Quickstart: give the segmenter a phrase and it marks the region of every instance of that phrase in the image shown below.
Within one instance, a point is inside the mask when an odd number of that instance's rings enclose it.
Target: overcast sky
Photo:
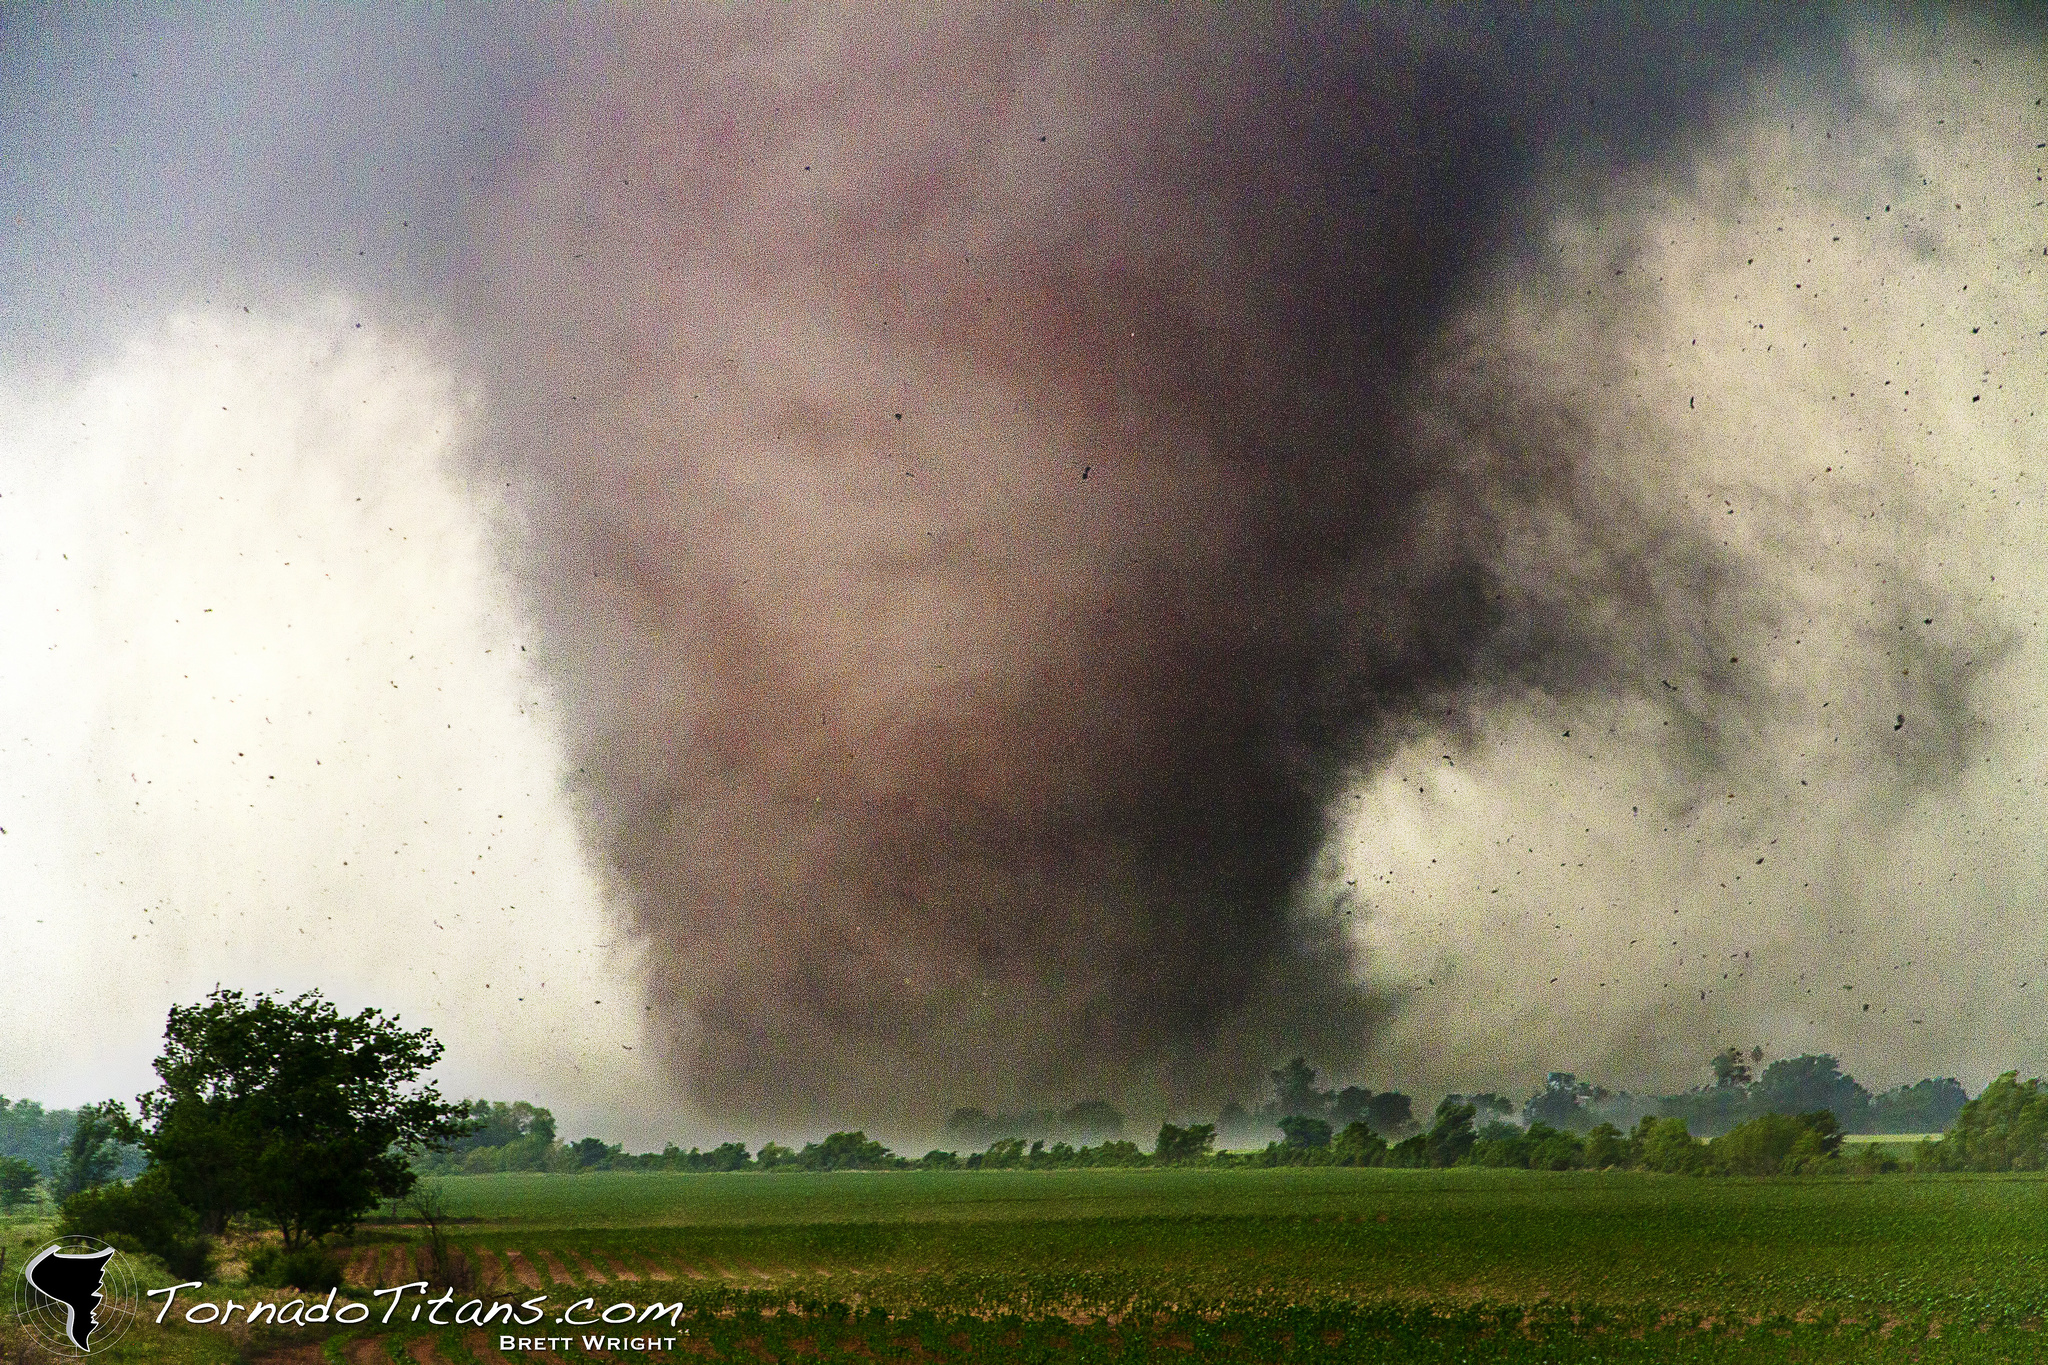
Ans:
[[[1209,1115],[1291,1053],[1373,1089],[1531,1091],[1553,1067],[1640,1091],[1698,1085],[1720,1046],[1832,1052],[1866,1085],[2043,1066],[2043,822],[2048,357],[2048,68],[2038,31],[1918,20],[1660,20],[1593,6],[1556,23],[1420,6],[1351,19],[977,11],[903,22],[796,13],[8,8],[0,20],[0,910],[17,962],[0,1007],[0,1093],[64,1105],[146,1089],[165,1010],[219,984],[378,1005],[446,1040],[443,1090],[551,1104],[565,1127],[639,1145],[818,1132],[839,1119],[910,1137],[955,1105],[1067,1104],[1102,1093],[1143,1115]]]

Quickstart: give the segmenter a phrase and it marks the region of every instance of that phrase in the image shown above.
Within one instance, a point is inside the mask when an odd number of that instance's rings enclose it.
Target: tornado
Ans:
[[[1766,688],[1732,644],[1773,607],[1746,556],[1587,469],[1570,409],[1477,341],[1478,368],[1458,377],[1444,345],[1488,274],[1527,251],[1556,187],[1653,170],[1763,61],[1828,54],[1829,25],[1593,8],[1558,19],[1422,8],[1309,13],[964,10],[914,20],[793,12],[618,17],[540,118],[534,159],[499,201],[480,308],[526,321],[490,358],[496,450],[524,508],[528,583],[563,706],[587,836],[650,959],[650,1007],[679,1081],[711,1108],[780,1121],[846,1121],[1102,1095],[1171,1108],[1245,1092],[1279,1056],[1307,1052],[1340,1071],[1368,1056],[1397,1001],[1370,985],[1326,875],[1342,797],[1400,744],[1426,734],[1455,749],[1479,710],[1513,694],[1632,696],[1677,721],[1669,762],[1711,767]],[[1557,549],[1551,564],[1515,559],[1535,536]]]

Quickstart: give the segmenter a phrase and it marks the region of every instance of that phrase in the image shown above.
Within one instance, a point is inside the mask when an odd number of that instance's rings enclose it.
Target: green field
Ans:
[[[684,1303],[670,1352],[585,1351],[582,1329],[545,1325],[513,1331],[571,1337],[568,1350],[500,1355],[497,1329],[424,1328],[399,1315],[286,1354],[288,1335],[237,1339],[215,1328],[141,1328],[109,1358],[492,1362],[504,1359],[960,1359],[1584,1361],[2032,1361],[2048,1358],[2048,1179],[2036,1176],[1892,1176],[1705,1180],[1632,1173],[1312,1168],[704,1175],[616,1174],[448,1177],[440,1181],[475,1297],[523,1300],[546,1294],[549,1318],[588,1295],[592,1314],[614,1303]],[[419,1277],[418,1228],[372,1222],[343,1249],[351,1286],[388,1287]],[[8,1228],[14,1247],[36,1228]]]

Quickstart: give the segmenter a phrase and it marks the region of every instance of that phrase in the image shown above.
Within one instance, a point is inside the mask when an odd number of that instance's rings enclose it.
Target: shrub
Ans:
[[[1638,1125],[1631,1141],[1637,1164],[1647,1169],[1668,1173],[1698,1175],[1705,1174],[1709,1165],[1706,1147],[1691,1135],[1683,1119],[1646,1117]]]
[[[181,1279],[206,1280],[212,1275],[212,1242],[200,1233],[198,1216],[178,1201],[162,1171],[153,1168],[129,1184],[108,1184],[77,1192],[64,1201],[57,1231],[62,1236],[79,1235],[97,1238],[128,1252],[153,1256]]]
[[[247,1266],[247,1282],[254,1286],[313,1292],[339,1288],[342,1282],[342,1266],[337,1257],[318,1246],[303,1246],[288,1252],[277,1246],[264,1246],[250,1256]]]

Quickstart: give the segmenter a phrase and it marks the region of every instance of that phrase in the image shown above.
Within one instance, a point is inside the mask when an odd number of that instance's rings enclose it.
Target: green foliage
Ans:
[[[1594,1126],[1586,1135],[1584,1153],[1584,1164],[1590,1168],[1603,1170],[1632,1164],[1633,1156],[1629,1141],[1614,1124],[1604,1122]]]
[[[1710,1063],[1716,1088],[1746,1087],[1753,1083],[1752,1063],[1761,1061],[1763,1053],[1760,1046],[1747,1056],[1741,1049],[1730,1047],[1715,1056]]]
[[[1297,1056],[1270,1074],[1279,1111],[1284,1114],[1320,1114],[1327,1106],[1330,1098],[1315,1088],[1318,1071],[1307,1065],[1304,1057]]]
[[[12,1100],[0,1096],[0,1155],[27,1161],[54,1187],[64,1174],[68,1148],[77,1131],[78,1113],[67,1109],[47,1110],[31,1099]],[[124,1143],[116,1143],[117,1163],[109,1178],[126,1178],[140,1173],[144,1163],[138,1150]]]
[[[792,1162],[796,1169],[818,1171],[861,1170],[898,1168],[908,1164],[904,1159],[897,1157],[879,1142],[867,1138],[863,1131],[833,1133],[822,1142],[807,1144]]]
[[[63,1201],[58,1234],[96,1237],[129,1252],[154,1256],[172,1273],[184,1279],[206,1279],[211,1273],[212,1241],[202,1233],[197,1216],[179,1200],[165,1171],[155,1168],[128,1184],[104,1184],[76,1192]]]
[[[1710,1167],[1705,1145],[1690,1134],[1684,1121],[1676,1118],[1644,1117],[1630,1139],[1635,1164],[1647,1170],[1671,1174],[1704,1175]]]
[[[107,1183],[116,1178],[120,1165],[120,1139],[132,1132],[133,1126],[124,1109],[118,1102],[83,1105],[76,1113],[62,1163],[53,1186],[54,1196],[61,1201],[75,1194]]]
[[[1842,1136],[1835,1114],[1825,1108],[1797,1116],[1765,1114],[1712,1140],[1706,1147],[1710,1166],[1719,1171],[1742,1175],[1810,1174],[1820,1172],[1841,1148]]]
[[[1345,1166],[1375,1166],[1385,1164],[1389,1145],[1363,1121],[1353,1121],[1347,1125],[1331,1144],[1330,1153],[1333,1164]]]
[[[1285,1145],[1296,1148],[1326,1148],[1331,1144],[1332,1128],[1329,1122],[1320,1118],[1303,1115],[1290,1115],[1279,1120],[1278,1125],[1284,1135]]]
[[[568,1154],[577,1169],[589,1169],[605,1163],[622,1152],[619,1147],[607,1144],[600,1138],[586,1137],[568,1147]]]
[[[1865,1131],[1870,1112],[1870,1095],[1862,1086],[1841,1072],[1837,1059],[1827,1055],[1806,1055],[1771,1063],[1750,1089],[1749,1099],[1755,1113],[1802,1114],[1825,1108],[1835,1114],[1842,1131]]]
[[[1586,1163],[1585,1144],[1575,1135],[1539,1122],[1524,1130],[1506,1123],[1492,1123],[1483,1130],[1466,1159],[1473,1165],[1556,1171],[1573,1169]]]
[[[288,1250],[348,1227],[383,1200],[404,1196],[416,1179],[406,1152],[436,1147],[469,1131],[467,1106],[446,1103],[419,1077],[443,1052],[428,1030],[408,1032],[374,1008],[346,1018],[316,991],[286,1001],[216,988],[205,1004],[171,1009],[163,1053],[154,1063],[162,1085],[140,1100],[145,1125],[140,1141],[180,1202],[197,1211],[207,1231],[219,1231],[235,1215],[251,1211],[278,1227]]]
[[[1914,1084],[1895,1087],[1872,1097],[1867,1131],[1879,1133],[1932,1133],[1946,1131],[1970,1099],[1955,1078],[1922,1079]]]
[[[1531,1096],[1523,1106],[1523,1120],[1529,1126],[1540,1123],[1559,1130],[1582,1131],[1591,1127],[1596,1120],[1591,1115],[1590,1106],[1609,1097],[1609,1092],[1602,1087],[1578,1080],[1571,1072],[1552,1072],[1547,1076],[1544,1088]]]
[[[341,1261],[335,1255],[317,1246],[302,1246],[289,1251],[279,1246],[267,1245],[252,1253],[247,1262],[247,1282],[253,1286],[313,1292],[339,1288],[344,1280]]]
[[[968,1145],[985,1145],[994,1140],[1004,1138],[1085,1140],[1090,1138],[1115,1139],[1122,1137],[1125,1121],[1123,1113],[1101,1098],[1079,1102],[1063,1110],[1048,1109],[992,1115],[975,1106],[955,1109],[945,1124],[948,1135]]]
[[[1163,1163],[1181,1163],[1197,1161],[1209,1155],[1215,1138],[1215,1129],[1213,1124],[1192,1124],[1182,1127],[1168,1123],[1161,1126],[1155,1143],[1154,1158]]]
[[[1920,1164],[1936,1170],[2033,1171],[2048,1168],[2048,1094],[2039,1078],[2020,1083],[2015,1072],[2006,1072],[1993,1081],[1982,1094],[1964,1104],[1951,1128],[1940,1141],[1921,1144]]]
[[[0,1208],[12,1208],[30,1201],[42,1177],[35,1165],[21,1158],[0,1156]]]

